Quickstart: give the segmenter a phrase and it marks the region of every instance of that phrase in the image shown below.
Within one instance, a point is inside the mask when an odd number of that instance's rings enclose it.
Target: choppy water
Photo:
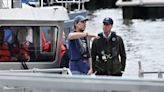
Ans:
[[[138,61],[141,61],[143,70],[148,71],[160,70],[160,69],[164,71],[164,26],[164,22],[162,19],[154,20],[143,20],[139,19],[127,20],[123,20],[122,15],[122,10],[120,9],[104,9],[100,10],[97,10],[92,13],[89,15],[90,19],[87,24],[87,29],[86,27],[87,32],[94,34],[99,34],[97,33],[102,32],[102,21],[105,17],[109,17],[113,18],[114,22],[113,28],[112,30],[114,31],[123,38],[126,50],[127,56],[127,64],[124,75],[126,78],[126,76],[131,77],[138,77]],[[157,75],[146,75],[146,77],[157,77]]]

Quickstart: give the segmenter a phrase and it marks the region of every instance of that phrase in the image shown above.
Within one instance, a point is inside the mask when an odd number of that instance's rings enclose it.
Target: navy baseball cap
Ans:
[[[82,21],[88,21],[88,18],[83,17],[85,16],[79,15],[74,18],[74,22],[77,22],[75,23]]]
[[[105,23],[113,25],[113,19],[109,17],[105,17],[107,18],[104,18],[103,23]]]

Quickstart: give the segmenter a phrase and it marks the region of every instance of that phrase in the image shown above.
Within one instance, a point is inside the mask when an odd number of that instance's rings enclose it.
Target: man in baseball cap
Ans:
[[[86,27],[86,22],[88,19],[81,15],[79,15],[74,18],[74,32],[69,33],[68,38],[69,51],[70,55],[69,68],[71,70],[72,74],[89,74],[91,70],[90,69],[90,51],[89,42],[88,38],[97,37],[96,35],[93,35],[86,32],[84,32]]]
[[[85,16],[79,15],[74,18],[74,23],[77,23],[81,21],[88,21],[88,18],[83,17]]]
[[[102,32],[97,35],[101,38],[97,39],[94,39],[92,45],[91,53],[92,59],[91,57],[92,65],[92,73],[95,73],[97,75],[116,76],[122,76],[123,73],[125,69],[126,63],[126,54],[124,45],[122,37],[116,34],[116,32],[112,31],[113,23],[113,22],[112,18],[108,17],[107,17],[103,19],[103,32]],[[98,62],[100,63],[97,63]]]

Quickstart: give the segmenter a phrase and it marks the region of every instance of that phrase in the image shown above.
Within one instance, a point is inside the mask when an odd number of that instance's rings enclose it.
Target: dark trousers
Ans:
[[[96,75],[100,75],[113,76],[122,76],[122,73],[113,74],[103,73],[97,72]]]

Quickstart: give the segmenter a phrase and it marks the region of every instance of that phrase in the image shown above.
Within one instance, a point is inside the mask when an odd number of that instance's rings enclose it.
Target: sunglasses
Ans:
[[[82,23],[86,23],[86,21],[79,21]]]

